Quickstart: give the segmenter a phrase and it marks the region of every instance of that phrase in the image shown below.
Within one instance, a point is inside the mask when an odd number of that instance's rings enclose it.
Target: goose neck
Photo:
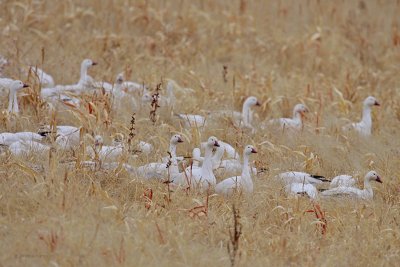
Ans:
[[[364,105],[363,109],[362,118],[362,122],[363,122],[370,127],[372,126],[371,109],[371,107],[367,105]]]

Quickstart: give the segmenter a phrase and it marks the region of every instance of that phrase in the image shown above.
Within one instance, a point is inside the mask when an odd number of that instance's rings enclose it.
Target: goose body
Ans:
[[[124,148],[121,142],[114,143],[112,146],[107,146],[103,145],[103,139],[101,136],[97,135],[95,137],[95,141],[94,150],[90,147],[88,147],[87,151],[90,156],[93,157],[97,154],[100,160],[104,162],[105,161],[118,161],[119,159],[122,155],[124,151]]]
[[[271,125],[278,124],[282,130],[286,130],[284,129],[298,131],[302,129],[303,125],[303,116],[304,118],[306,112],[308,112],[308,108],[304,105],[302,104],[298,104],[294,107],[293,112],[293,117],[291,118],[285,118],[273,119],[268,122],[268,125]]]
[[[216,185],[215,190],[218,194],[221,194],[226,196],[230,196],[237,191],[241,191],[248,194],[253,192],[253,184],[251,176],[249,162],[249,158],[252,153],[257,153],[254,147],[250,145],[245,147],[243,155],[243,160],[242,171],[241,176],[236,176],[228,178],[224,180]]]
[[[201,168],[193,168],[189,171],[185,170],[184,172],[174,176],[173,180],[175,184],[180,185],[188,185],[187,182],[193,188],[202,190],[206,190],[210,187],[215,186],[216,182],[216,178],[213,172],[213,164],[212,160],[213,152],[213,148],[219,147],[218,139],[212,136],[208,138],[207,145],[205,148],[205,156]]]
[[[372,123],[371,110],[373,106],[380,106],[379,102],[377,101],[375,97],[369,96],[364,100],[363,104],[363,108],[362,117],[361,121],[356,123],[352,123],[343,127],[344,132],[345,131],[353,130],[355,131],[362,136],[367,136],[371,135],[372,131]]]
[[[156,163],[151,163],[138,167],[136,172],[139,177],[146,179],[156,179],[160,180],[162,179],[166,179],[168,175],[168,163],[162,163],[154,162]],[[182,137],[178,134],[171,136],[170,143],[169,151],[171,154],[171,158],[170,175],[179,173],[178,165],[176,157],[176,145],[183,142]]]
[[[346,197],[359,199],[370,200],[373,198],[373,191],[372,187],[370,183],[371,181],[375,181],[381,183],[382,183],[382,181],[379,175],[374,171],[370,171],[365,175],[364,180],[364,188],[362,189],[357,188],[353,187],[349,187],[341,186],[321,192],[321,196],[328,197]]]

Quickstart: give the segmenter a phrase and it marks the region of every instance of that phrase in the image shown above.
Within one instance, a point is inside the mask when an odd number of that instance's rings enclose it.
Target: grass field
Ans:
[[[25,65],[36,65],[52,75],[57,84],[72,84],[78,80],[80,63],[86,57],[100,63],[89,71],[96,80],[114,82],[116,74],[126,70],[129,80],[147,83],[153,91],[161,81],[172,79],[177,82],[175,112],[201,114],[208,110],[230,109],[239,110],[246,96],[255,95],[263,104],[254,110],[256,123],[273,118],[291,116],[293,105],[305,103],[310,109],[303,131],[294,135],[283,134],[279,131],[258,129],[255,134],[236,128],[227,119],[210,125],[203,132],[182,128],[176,118],[161,107],[157,112],[157,120],[154,124],[149,120],[150,105],[136,112],[134,143],[142,140],[152,143],[156,150],[150,157],[125,158],[133,167],[165,157],[171,133],[181,133],[186,141],[178,147],[178,154],[190,156],[193,148],[212,135],[236,145],[239,152],[246,143],[254,145],[259,153],[254,156],[255,164],[268,170],[254,178],[255,194],[227,199],[210,192],[209,196],[193,191],[175,190],[169,193],[167,184],[142,181],[122,169],[91,171],[73,163],[84,158],[83,147],[90,144],[90,138],[83,138],[82,147],[73,152],[53,151],[44,157],[38,155],[16,158],[4,152],[0,158],[0,266],[231,266],[233,246],[237,248],[235,266],[396,266],[400,260],[400,125],[400,1],[341,1],[245,1],[206,0],[202,1],[110,1],[102,0],[70,1],[2,0],[0,12],[0,54],[8,58],[9,64],[4,70],[4,76],[19,79],[32,85],[19,96],[21,113],[17,116],[6,114],[8,96],[2,98],[0,132],[35,131],[44,124],[83,126],[87,133],[101,133],[108,144],[116,133],[128,136],[133,110],[124,102],[117,111],[110,108],[107,96],[98,98],[88,95],[82,97],[96,108],[90,114],[86,104],[78,109],[67,108],[51,111],[38,97],[39,85],[19,69]],[[332,177],[339,174],[357,174],[360,178],[372,168],[382,176],[383,184],[374,184],[374,201],[325,200],[317,201],[324,214],[317,219],[312,202],[306,198],[288,198],[279,183],[272,178],[277,174],[289,170],[305,171]],[[373,135],[367,139],[341,132],[341,126],[360,119],[363,98],[374,95],[382,105],[373,109]],[[234,225],[233,205],[238,211],[238,241],[230,241]],[[149,187],[153,193],[152,201],[145,200]]]

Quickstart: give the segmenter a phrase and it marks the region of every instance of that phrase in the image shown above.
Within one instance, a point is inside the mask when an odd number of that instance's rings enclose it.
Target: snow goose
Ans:
[[[365,175],[364,180],[364,189],[361,189],[353,187],[349,187],[341,186],[321,192],[321,195],[327,197],[348,197],[362,199],[367,200],[371,200],[373,197],[373,191],[372,187],[370,183],[371,181],[375,181],[381,183],[382,183],[382,181],[379,175],[374,171],[370,171]]]
[[[26,142],[33,141],[41,141],[43,137],[38,134],[31,132],[19,132],[15,133],[1,133],[0,136],[0,145],[9,146],[13,143],[15,142],[22,141]]]
[[[303,104],[296,104],[293,110],[293,118],[285,118],[273,119],[269,121],[268,122],[269,125],[278,124],[283,130],[287,129],[292,130],[301,130],[303,126],[303,116],[304,118],[306,112],[308,112],[308,108]]]
[[[244,102],[242,108],[242,112],[232,111],[220,111],[215,113],[218,115],[232,116],[233,119],[236,126],[241,127],[252,129],[254,132],[254,127],[252,126],[253,114],[252,107],[261,105],[257,98],[253,96],[249,96]]]
[[[75,147],[79,146],[80,138],[80,128],[74,126],[64,125],[58,125],[60,126],[56,126],[56,132],[54,133],[56,137],[56,143],[58,147],[64,150],[72,149]],[[46,126],[43,126],[39,129],[38,134],[44,137],[47,137],[52,133],[49,125],[44,125]]]
[[[202,128],[206,126],[206,117],[202,116],[203,115],[189,114],[174,114],[184,123],[184,127],[189,128]]]
[[[363,107],[362,118],[360,122],[354,123],[349,124],[343,127],[344,132],[345,131],[354,130],[363,136],[367,136],[371,135],[372,130],[372,126],[371,109],[374,106],[380,106],[379,102],[377,101],[375,97],[371,96],[369,96],[364,100],[363,105]]]
[[[178,144],[183,142],[181,135],[175,133],[170,140],[169,151],[171,155],[171,164],[165,163],[151,163],[138,167],[136,173],[140,177],[146,179],[159,179],[159,180],[167,178],[169,165],[171,165],[170,171],[171,175],[179,172],[178,166],[176,158],[176,147]]]
[[[122,142],[114,140],[112,146],[106,146],[102,144],[104,144],[102,136],[98,135],[96,135],[94,139],[95,139],[94,148],[88,147],[87,152],[92,158],[96,157],[96,154],[100,160],[104,162],[105,161],[118,161],[119,159],[122,155],[124,151],[124,148]]]
[[[18,141],[13,143],[9,146],[9,150],[13,156],[20,156],[27,155],[31,153],[40,154],[48,153],[50,149],[50,147],[42,144],[35,141]]]
[[[251,176],[250,170],[249,159],[250,155],[257,152],[253,146],[247,145],[244,150],[243,155],[243,160],[242,171],[241,176],[237,176],[228,178],[222,181],[216,185],[215,190],[219,194],[221,194],[226,196],[230,196],[234,193],[240,191],[249,194],[253,192],[253,182]]]
[[[330,183],[330,184],[329,188],[332,189],[338,187],[353,187],[356,183],[356,179],[349,175],[340,175],[335,177],[334,177]]]
[[[201,168],[192,168],[189,172],[185,171],[184,173],[180,173],[179,175],[175,175],[173,178],[174,183],[178,185],[189,185],[193,188],[197,188],[201,190],[207,190],[211,186],[215,186],[216,182],[215,176],[213,172],[213,164],[212,160],[213,152],[213,148],[219,147],[218,139],[216,137],[212,136],[208,138],[207,145],[205,149],[205,155],[203,163]]]
[[[295,196],[300,195],[306,195],[312,199],[316,199],[318,195],[318,191],[314,185],[313,184],[299,183],[290,183],[285,186],[285,192],[289,195]]]
[[[92,77],[88,75],[88,69],[92,66],[94,66],[98,64],[89,59],[84,59],[81,64],[80,71],[80,78],[77,84],[69,85],[58,85],[54,87],[47,88],[43,88],[41,91],[41,97],[44,98],[48,98],[62,93],[68,91],[76,93],[80,93],[85,89],[89,88],[93,88],[93,84],[94,82]]]
[[[15,114],[19,113],[19,109],[17,95],[17,91],[21,90],[22,88],[29,87],[29,85],[25,84],[22,81],[16,80],[12,82],[11,82],[10,86],[9,97],[8,109],[7,109],[9,113],[15,113]]]
[[[281,180],[286,184],[296,183],[307,184],[314,184],[312,185],[320,184],[324,182],[329,182],[329,180],[322,176],[314,175],[302,172],[289,171],[289,172],[280,173],[275,177]]]

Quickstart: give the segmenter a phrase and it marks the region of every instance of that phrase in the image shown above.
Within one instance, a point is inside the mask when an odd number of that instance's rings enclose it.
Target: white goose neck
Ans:
[[[221,144],[221,147],[219,147],[217,148],[215,153],[212,158],[213,166],[214,164],[215,168],[219,167],[221,163],[221,160],[224,154],[225,150],[222,146]]]
[[[296,110],[293,115],[293,121],[298,122],[296,123],[302,124],[302,116],[300,112],[296,112]]]
[[[211,148],[207,145],[205,149],[205,155],[203,163],[201,170],[201,173],[203,177],[211,178],[211,179],[215,180],[215,177],[213,173],[212,153],[212,148]]]
[[[88,66],[82,63],[80,73],[80,79],[79,83],[84,83],[87,79]]]
[[[371,127],[372,127],[371,109],[371,107],[367,105],[364,105],[363,110],[362,116],[362,120],[361,120],[366,126]]]
[[[249,162],[249,155],[245,154],[243,156],[243,161],[242,172],[241,176],[244,188],[244,190],[248,193],[249,193],[253,192],[253,182],[251,176]]]
[[[243,122],[245,126],[251,125],[252,118],[251,107],[246,101],[243,105],[242,112],[242,116]]]
[[[363,191],[364,195],[363,197],[371,199],[372,197],[373,199],[373,190],[369,180],[367,179],[365,179],[364,182],[364,187]]]

